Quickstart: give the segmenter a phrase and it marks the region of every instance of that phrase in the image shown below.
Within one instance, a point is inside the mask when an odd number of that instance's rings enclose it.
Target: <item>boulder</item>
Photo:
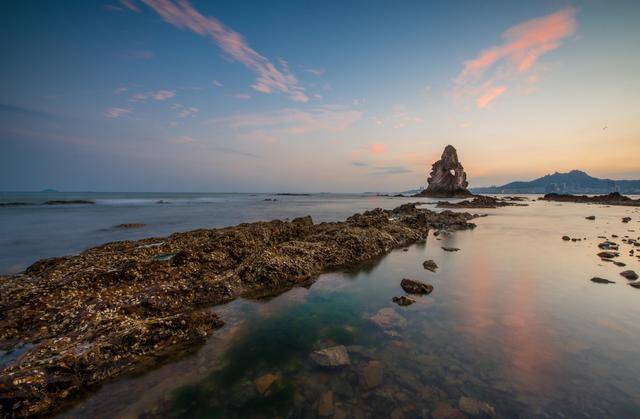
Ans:
[[[428,284],[427,284],[411,279],[406,278],[401,281],[401,286],[406,293],[413,294],[423,295],[430,294],[433,290],[433,286]]]
[[[399,297],[393,297],[392,300],[395,303],[401,306],[408,306],[416,302],[415,301],[415,300],[411,298],[405,296],[401,296]]]
[[[428,270],[434,272],[437,270],[438,266],[433,260],[427,260],[423,262],[423,268]]]

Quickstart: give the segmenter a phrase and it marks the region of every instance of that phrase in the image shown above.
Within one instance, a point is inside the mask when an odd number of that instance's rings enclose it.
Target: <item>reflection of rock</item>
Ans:
[[[444,150],[440,160],[434,163],[428,180],[428,187],[417,196],[448,197],[464,197],[473,195],[467,190],[468,184],[466,180],[466,174],[463,167],[459,161],[456,150],[452,145],[447,145]]]
[[[480,401],[466,396],[462,396],[459,400],[458,404],[461,411],[471,416],[476,417],[495,417],[495,410],[492,406],[485,402]]]
[[[377,312],[374,316],[370,317],[370,320],[383,329],[402,328],[406,327],[407,320],[396,312],[393,308],[383,308]]]
[[[311,360],[321,367],[330,368],[335,368],[347,365],[350,365],[350,359],[345,346],[340,345],[340,346],[331,347],[313,352],[310,356]]]
[[[433,286],[428,284],[427,284],[411,279],[406,278],[401,281],[401,288],[408,293],[412,294],[425,295],[431,293],[433,290]]]
[[[254,385],[255,383],[256,388],[260,394],[264,394],[275,381],[277,381],[278,377],[276,374],[268,373],[254,380]]]

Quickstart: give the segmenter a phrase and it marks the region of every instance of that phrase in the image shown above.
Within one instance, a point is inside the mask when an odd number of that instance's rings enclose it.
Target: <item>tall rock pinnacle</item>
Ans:
[[[452,145],[447,145],[444,150],[440,160],[436,161],[432,166],[432,170],[428,179],[428,187],[418,195],[422,196],[445,197],[463,197],[473,195],[467,190],[468,184],[466,180],[466,174],[463,167],[459,161],[456,150]]]

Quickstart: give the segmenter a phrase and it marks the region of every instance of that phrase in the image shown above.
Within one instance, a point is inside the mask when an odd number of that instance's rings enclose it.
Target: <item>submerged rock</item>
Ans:
[[[254,383],[258,392],[261,394],[265,394],[272,384],[278,380],[278,375],[272,373],[268,373],[255,379]]]
[[[454,408],[450,405],[446,403],[439,403],[431,414],[431,418],[436,419],[464,419],[467,417],[459,410]]]
[[[372,389],[378,386],[382,383],[383,375],[383,370],[382,363],[376,360],[372,360],[367,363],[362,370],[362,381],[364,389]]]
[[[428,184],[427,188],[415,196],[448,197],[460,197],[473,196],[467,189],[468,185],[465,171],[458,158],[456,149],[452,145],[447,145],[444,150],[440,159],[433,164],[428,180]]]
[[[393,297],[392,300],[395,303],[401,306],[408,306],[416,302],[415,301],[415,300],[406,296],[402,296],[398,297]]]
[[[334,414],[334,409],[333,392],[329,390],[324,392],[320,398],[318,402],[318,415],[321,417],[326,417]]]
[[[336,368],[352,364],[351,363],[347,350],[345,346],[341,345],[327,348],[313,352],[309,355],[312,361],[319,366],[326,368]]]
[[[628,280],[633,281],[638,279],[639,277],[637,273],[635,271],[631,270],[627,270],[619,273],[619,274]]]
[[[383,329],[400,329],[406,327],[407,321],[404,317],[399,314],[392,308],[384,308],[379,310],[375,315],[369,318],[371,321]]]
[[[615,283],[614,281],[610,281],[610,280],[598,277],[594,277],[590,279],[592,280],[591,281],[595,283],[606,284]]]
[[[406,278],[401,280],[401,286],[406,293],[412,294],[423,295],[430,294],[433,290],[433,286],[428,284],[422,283],[422,282]]]

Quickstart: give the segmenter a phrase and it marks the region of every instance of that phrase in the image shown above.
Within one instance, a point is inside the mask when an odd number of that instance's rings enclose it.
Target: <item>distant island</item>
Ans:
[[[547,175],[531,181],[516,181],[501,186],[479,187],[470,189],[472,193],[481,194],[544,194],[551,193],[574,194],[605,194],[613,192],[618,192],[624,194],[640,194],[640,180],[616,180],[595,178],[580,170],[573,170],[567,173],[556,173]]]

